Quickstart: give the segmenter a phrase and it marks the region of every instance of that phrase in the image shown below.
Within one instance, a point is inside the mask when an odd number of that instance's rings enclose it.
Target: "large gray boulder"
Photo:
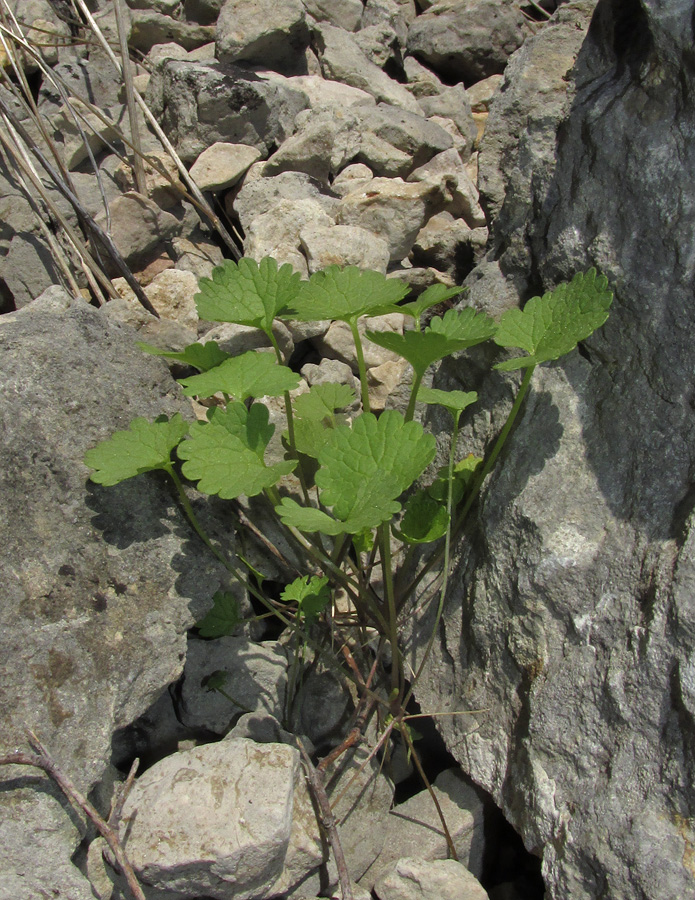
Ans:
[[[146,475],[110,489],[90,484],[83,452],[136,417],[178,413],[191,418],[190,408],[162,362],[138,351],[130,331],[110,323],[103,313],[57,289],[25,308],[0,318],[0,567],[4,594],[0,610],[0,707],[4,711],[0,753],[26,747],[25,724],[35,730],[64,770],[85,794],[98,784],[110,762],[112,734],[142,714],[167,684],[178,679],[184,663],[187,628],[204,612],[213,593],[225,583],[221,568],[182,520],[171,491],[161,479]],[[70,861],[81,839],[76,817],[64,802],[57,802],[45,782],[17,778],[30,770],[4,769],[0,807],[0,870],[3,874],[2,896],[23,900],[50,895],[86,898],[90,890],[72,889],[84,879]],[[26,846],[36,852],[36,866],[27,866]]]
[[[695,439],[692,408],[695,256],[695,213],[690,173],[695,163],[691,4],[600,0],[575,65],[567,67],[566,102],[547,105],[557,122],[541,143],[538,123],[527,121],[537,146],[531,153],[526,135],[507,148],[501,218],[510,199],[507,242],[520,252],[503,258],[506,270],[524,298],[594,265],[608,276],[615,290],[614,311],[602,330],[562,363],[537,370],[523,418],[471,526],[471,538],[460,551],[440,636],[417,697],[425,710],[482,712],[436,719],[452,751],[475,780],[492,793],[530,848],[542,856],[548,898],[647,900],[692,896],[695,805],[695,538],[692,479]],[[524,48],[504,93],[542,87],[540,57]],[[583,20],[587,4],[566,4],[557,15]],[[528,186],[525,209],[513,181],[521,172]],[[501,399],[489,412],[498,423],[508,407]],[[474,370],[459,363],[457,375],[472,380]],[[501,398],[504,381],[489,382]]]

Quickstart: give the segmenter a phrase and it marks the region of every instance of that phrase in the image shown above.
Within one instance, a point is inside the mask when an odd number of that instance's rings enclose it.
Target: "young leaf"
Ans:
[[[286,602],[296,602],[298,607],[298,615],[305,620],[308,624],[315,620],[330,602],[331,598],[327,577],[309,576],[304,576],[296,579],[285,587],[281,594],[281,599]]]
[[[397,311],[417,319],[428,309],[464,292],[467,289],[462,287],[448,287],[442,284],[433,284],[420,294],[415,300],[397,307]]]
[[[412,544],[433,542],[443,536],[446,532],[449,520],[446,505],[434,499],[425,489],[412,495],[406,503],[405,510],[398,529],[393,529],[395,535],[402,540]]]
[[[418,391],[417,400],[432,405],[441,405],[450,411],[453,416],[457,416],[469,406],[477,401],[478,397],[478,392],[447,391],[422,387]]]
[[[285,525],[296,528],[306,533],[320,532],[326,535],[334,536],[345,531],[344,525],[321,510],[310,507],[303,507],[291,498],[284,497],[279,505],[275,508],[278,515]]]
[[[205,373],[178,380],[187,396],[209,397],[218,392],[224,392],[242,401],[249,397],[280,396],[286,391],[297,387],[301,376],[284,366],[279,365],[271,353],[250,351],[229,359]]]
[[[128,430],[117,431],[110,437],[85,453],[84,461],[87,466],[95,470],[89,478],[95,483],[111,486],[142,473],[158,469],[168,469],[171,464],[171,452],[187,433],[188,426],[177,412],[170,420],[165,416],[160,416],[152,423],[143,418],[136,418],[131,422]]]
[[[136,342],[139,348],[150,355],[160,356],[174,359],[189,365],[197,369],[201,372],[205,372],[221,364],[227,358],[231,355],[221,350],[216,341],[209,341],[204,344],[196,343],[189,345],[180,352],[162,350],[143,342]]]
[[[213,597],[213,608],[196,624],[200,635],[206,638],[216,638],[233,634],[241,620],[238,602],[231,592],[217,591]]]
[[[298,294],[282,317],[302,321],[313,321],[327,319],[351,322],[364,315],[374,316],[394,311],[395,304],[409,293],[410,288],[396,279],[388,279],[379,272],[359,269],[353,266],[345,267],[332,266],[313,274],[309,280],[302,283]]]
[[[443,317],[435,317],[423,332],[407,331],[402,335],[390,332],[366,332],[367,339],[398,354],[411,364],[417,377],[421,377],[430,365],[454,353],[482,342],[493,336],[496,328],[494,321],[486,315],[476,312],[469,307],[461,311],[448,310]]]
[[[543,362],[556,359],[574,349],[577,343],[590,335],[607,320],[612,299],[612,292],[607,289],[607,278],[598,275],[593,268],[583,274],[579,273],[570,282],[561,284],[553,291],[529,300],[523,310],[509,310],[503,314],[494,340],[499,346],[524,349],[528,356],[511,359],[498,364],[494,368],[506,371],[533,366]]]
[[[238,263],[228,260],[213,270],[212,278],[201,278],[199,284],[200,290],[195,299],[200,318],[209,321],[228,322],[261,328],[267,333],[272,330],[273,319],[292,303],[300,287],[300,275],[294,272],[290,264],[285,264],[278,269],[277,263],[273,258],[265,257],[259,264],[251,258],[242,258]]]
[[[479,466],[483,463],[483,458],[470,454],[454,466],[453,499],[454,506],[459,503]],[[433,499],[445,503],[447,499],[448,485],[448,469],[445,465],[439,471],[435,480],[426,490]]]
[[[243,494],[250,497],[277,483],[281,477],[292,471],[296,465],[296,461],[283,461],[267,467],[257,451],[249,446],[252,441],[247,434],[235,432],[235,423],[223,413],[215,416],[208,423],[196,422],[191,427],[191,438],[179,445],[177,453],[185,461],[182,467],[183,474],[191,480],[198,481],[198,489],[203,493],[219,495],[222,499],[233,499]]]

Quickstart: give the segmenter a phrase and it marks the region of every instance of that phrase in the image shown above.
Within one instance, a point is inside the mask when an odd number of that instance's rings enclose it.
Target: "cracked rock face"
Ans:
[[[689,176],[693,163],[693,72],[690,45],[690,6],[645,3],[599,2],[585,42],[576,41],[576,28],[590,16],[593,4],[568,3],[542,37],[544,54],[529,41],[509,68],[505,87],[490,115],[496,135],[509,134],[501,167],[503,193],[486,192],[500,208],[496,231],[500,267],[524,297],[595,265],[615,287],[614,307],[607,325],[567,362],[537,372],[528,405],[503,465],[492,480],[478,517],[475,541],[462,547],[446,610],[442,641],[418,697],[425,709],[488,709],[488,713],[437,720],[450,748],[474,779],[492,792],[528,845],[541,853],[548,897],[578,900],[678,897],[692,894],[695,797],[695,722],[692,679],[695,644],[692,374],[695,362],[692,340],[695,219]],[[515,138],[513,97],[526,84],[547,85],[550,104],[527,115],[528,131]],[[560,64],[567,74],[562,98],[554,74]],[[567,58],[570,35],[579,53],[574,66]],[[486,277],[472,287],[483,296]]]

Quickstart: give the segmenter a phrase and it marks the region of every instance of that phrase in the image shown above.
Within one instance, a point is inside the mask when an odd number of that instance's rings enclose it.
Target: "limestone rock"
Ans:
[[[521,299],[547,289],[593,266],[606,274],[616,293],[610,319],[585,347],[558,365],[537,370],[527,407],[503,465],[492,481],[479,514],[479,554],[458,561],[459,583],[447,598],[444,628],[419,697],[425,709],[489,708],[489,714],[438,724],[453,753],[504,810],[527,844],[541,855],[549,900],[686,896],[694,884],[689,859],[695,803],[689,671],[695,648],[693,515],[691,502],[693,423],[689,400],[693,366],[692,250],[695,228],[687,173],[693,162],[692,100],[676,102],[679,90],[693,81],[687,28],[692,10],[684,4],[668,8],[640,2],[628,16],[618,3],[575,3],[560,6],[551,22],[515,58],[505,74],[505,88],[492,103],[498,138],[524,115],[525,131],[500,153],[503,192],[493,191],[501,210],[495,224],[497,270]]]
[[[305,173],[287,171],[274,176],[263,177],[250,181],[245,180],[232,202],[232,211],[239,219],[244,230],[248,230],[253,219],[270,212],[281,202],[296,203],[305,200],[312,200],[332,221],[337,207],[337,199],[323,192],[321,185]]]
[[[439,0],[411,24],[408,33],[407,48],[409,52],[431,66],[440,74],[454,81],[474,82],[503,71],[511,54],[520,47],[530,30],[518,5],[510,0]]]
[[[244,245],[245,255],[250,256],[259,261],[265,256],[274,256],[279,259],[278,254],[281,248],[285,253],[289,251],[300,256],[300,231],[308,225],[329,226],[334,224],[333,218],[328,215],[320,203],[313,199],[309,198],[295,201],[281,200],[267,212],[253,218],[247,229]],[[306,271],[306,264],[302,256],[301,267]]]
[[[170,16],[152,9],[131,9],[132,27],[129,45],[146,54],[154,45],[172,42],[187,50],[191,50],[207,43],[214,39],[214,27],[207,25],[203,25]]]
[[[207,328],[204,332],[204,341],[216,341],[223,351],[232,355],[237,355],[255,349],[272,347],[269,338],[262,329],[231,323],[220,323]],[[275,320],[273,324],[273,333],[284,361],[288,361],[294,350],[294,343],[291,332],[283,322]]]
[[[364,338],[365,330],[378,331],[388,331],[403,334],[405,316],[400,313],[391,313],[386,315],[371,317],[361,317],[358,321],[358,331],[362,339],[365,364],[368,369],[374,366],[379,366],[388,361],[399,359],[398,355]],[[334,321],[321,339],[314,342],[322,355],[331,359],[337,359],[350,365],[354,373],[358,373],[357,358],[352,333],[348,324],[340,321]]]
[[[371,232],[359,227],[343,225],[323,226],[309,226],[302,229],[299,235],[302,250],[306,256],[309,273],[319,271],[330,265],[338,265],[342,266],[355,265],[363,269],[370,269],[380,271],[385,275],[389,260],[389,250],[387,242]]]
[[[225,735],[242,712],[264,711],[278,719],[283,719],[287,685],[288,656],[276,642],[253,643],[246,638],[229,636],[211,640],[189,639],[183,682],[180,696],[179,717],[187,727],[201,729],[220,735]],[[213,690],[206,689],[206,680],[216,672],[223,672],[226,676],[223,689],[228,696]]]
[[[483,227],[486,223],[485,215],[479,204],[479,195],[476,187],[462,162],[459,154],[453,149],[438,154],[422,166],[412,172],[408,177],[408,182],[420,182],[435,185],[441,183],[444,178],[450,199],[442,208],[454,216],[463,218],[471,228]]]
[[[386,825],[384,846],[381,853],[360,881],[363,888],[372,889],[382,876],[390,871],[399,859],[409,857],[425,860],[446,859],[448,855],[447,843],[435,808],[428,791],[424,790],[391,809]],[[433,785],[460,861],[470,872],[479,877],[482,873],[483,833],[483,806],[475,790],[468,785],[457,770],[449,769],[440,774]]]
[[[226,0],[217,19],[216,34],[216,57],[224,63],[246,62],[281,71],[296,69],[299,53],[309,43],[309,33],[305,17],[305,9],[301,0],[256,0],[252,4],[246,0]]]
[[[314,36],[322,72],[324,76],[364,90],[373,95],[376,99],[402,108],[415,113],[420,112],[417,103],[407,90],[392,79],[375,64],[371,62],[347,32],[324,23],[315,25]]]
[[[347,166],[336,176],[331,185],[332,191],[342,197],[355,190],[363,186],[373,178],[374,174],[372,170],[363,163],[355,163]]]
[[[469,158],[477,135],[477,128],[472,116],[472,111],[467,92],[461,83],[453,86],[443,88],[441,92],[430,96],[420,97],[419,102],[426,116],[431,117],[436,116],[451,119],[455,124],[464,141],[465,154],[461,154],[463,161]]]
[[[204,151],[197,159],[190,170],[190,175],[202,191],[222,191],[236,184],[250,166],[260,158],[261,154],[257,148],[241,144],[233,144],[221,142],[216,142]]]
[[[179,172],[174,162],[169,154],[161,149],[148,152],[147,157],[143,162],[147,195],[157,206],[164,210],[170,209],[181,202],[184,186],[180,179]],[[114,173],[114,178],[123,191],[133,190],[135,186],[132,170],[129,165],[120,163]],[[102,171],[106,167],[102,164]]]
[[[170,239],[180,231],[179,221],[170,214],[162,210],[151,200],[134,191],[129,191],[115,199],[110,208],[110,234],[114,243],[127,263],[135,267],[144,265],[150,260],[164,241]],[[106,228],[106,215],[102,212],[96,218],[102,228]]]
[[[354,32],[359,28],[363,11],[363,5],[362,0],[303,0],[306,10],[316,21],[325,22],[349,32]]]
[[[463,865],[452,859],[425,861],[415,858],[404,858],[397,861],[392,870],[382,875],[373,889],[380,900],[488,900],[488,895],[479,882]]]
[[[322,861],[321,844],[314,816],[315,831],[309,834],[314,809],[303,783],[298,751],[283,744],[259,744],[243,739],[208,744],[167,757],[138,778],[123,808],[124,827],[129,827],[127,846],[128,856],[143,881],[161,891],[175,891],[186,897],[202,895],[220,900],[247,900],[272,896],[277,883],[284,889],[304,877]],[[303,835],[314,839],[309,843],[300,839]],[[298,840],[292,844],[293,830]]]
[[[167,60],[157,67],[149,84],[146,98],[151,108],[184,162],[191,163],[212,144],[218,141],[247,144],[258,149],[266,156],[272,146],[281,143],[293,131],[296,114],[307,105],[305,95],[289,87],[286,82],[260,79],[237,67],[216,62],[197,62],[189,60]]]
[[[105,148],[105,140],[113,141],[116,134],[113,126],[105,123],[95,114],[89,111],[83,102],[74,98],[69,104],[63,106],[51,119],[51,126],[63,139],[63,159],[67,168],[71,170],[75,168],[88,157],[87,144],[96,156]]]
[[[86,482],[89,472],[82,462],[85,451],[139,415],[149,418],[179,413],[190,420],[189,406],[162,362],[134,348],[131,331],[110,324],[102,312],[58,290],[22,310],[0,317],[0,390],[2,495],[0,564],[4,587],[0,633],[4,671],[0,691],[4,719],[2,753],[25,746],[24,725],[33,728],[82,792],[88,793],[103,775],[110,761],[112,734],[144,712],[166,685],[178,678],[183,665],[186,631],[217,588],[224,570],[198,546],[182,522],[169,489],[160,480],[145,475],[108,489]],[[2,793],[0,859],[4,886],[13,885],[11,896],[26,900],[55,889],[81,899],[88,894],[62,879],[80,840],[64,807],[51,794],[28,785]],[[28,871],[25,847],[35,850],[41,849]],[[214,523],[202,512],[208,527],[216,534]],[[31,887],[41,875],[40,892]],[[56,862],[55,880],[49,868]]]
[[[441,182],[408,184],[399,178],[374,178],[371,182],[346,195],[342,200],[338,209],[338,224],[355,225],[374,232],[384,238],[388,242],[391,260],[401,260],[408,254],[419,231],[429,215],[443,206],[444,194]]]

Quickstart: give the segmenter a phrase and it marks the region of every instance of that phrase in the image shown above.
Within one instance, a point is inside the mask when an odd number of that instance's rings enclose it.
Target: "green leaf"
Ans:
[[[401,335],[396,333],[367,331],[366,336],[370,341],[398,354],[411,364],[417,377],[421,377],[430,365],[456,352],[483,342],[494,335],[496,326],[491,318],[470,308],[460,311],[448,310],[443,317],[434,317],[424,332],[408,331]]]
[[[263,403],[253,403],[248,409],[243,401],[230,402],[225,408],[216,407],[210,410],[208,415],[209,421],[216,425],[223,427],[233,435],[241,440],[246,447],[256,453],[262,461],[267,446],[275,431],[275,426],[269,423],[269,410]]]
[[[239,356],[229,358],[215,368],[204,373],[179,380],[186,396],[209,397],[220,391],[242,401],[249,397],[280,396],[286,391],[297,387],[301,377],[288,368],[277,363],[273,354],[266,352],[249,351]]]
[[[458,287],[448,287],[442,284],[434,284],[429,287],[418,296],[414,301],[398,306],[397,311],[417,319],[428,309],[464,292],[468,288]]]
[[[533,366],[543,362],[556,359],[574,349],[579,341],[588,337],[605,322],[608,316],[613,294],[607,288],[607,279],[592,268],[584,274],[579,273],[570,282],[561,284],[553,291],[529,300],[523,310],[509,310],[502,315],[494,341],[501,346],[525,350],[529,356],[512,359],[498,364],[494,368],[506,371]]]
[[[349,406],[355,399],[355,394],[352,388],[347,385],[333,382],[315,385],[306,394],[301,394],[294,400],[294,411],[298,417],[320,421],[332,416],[335,411]]]
[[[286,602],[296,602],[298,606],[298,614],[308,623],[314,621],[323,610],[327,607],[331,600],[331,595],[328,586],[329,579],[324,576],[304,576],[296,579],[285,587],[281,594],[281,599]]]
[[[200,636],[207,638],[216,638],[233,634],[241,621],[238,601],[231,592],[217,591],[213,597],[213,607],[201,620],[196,623]],[[213,685],[208,684],[209,690],[216,689]]]
[[[87,466],[95,470],[89,478],[95,483],[111,486],[142,473],[159,469],[168,469],[171,464],[171,452],[187,433],[188,426],[177,412],[170,420],[165,416],[160,416],[152,423],[143,418],[134,419],[127,430],[117,431],[110,437],[85,453],[84,461]]]
[[[296,449],[300,452],[315,459],[320,449],[328,441],[330,430],[336,426],[335,411],[350,405],[355,399],[354,391],[349,386],[335,383],[327,383],[313,386],[308,393],[299,395],[294,402],[295,419],[294,424]]]
[[[412,544],[433,542],[443,536],[446,532],[449,521],[446,505],[434,499],[427,491],[423,490],[412,495],[406,503],[405,510],[398,529],[393,528],[394,534],[402,540]]]
[[[221,350],[216,341],[209,341],[204,344],[196,343],[189,345],[180,352],[162,350],[143,342],[136,342],[139,348],[150,355],[172,358],[196,368],[201,372],[205,372],[217,366],[231,355]]]
[[[307,533],[320,532],[326,535],[334,536],[345,531],[344,525],[322,511],[311,507],[303,507],[290,498],[284,497],[279,505],[275,508],[278,515],[286,525]]]
[[[354,549],[356,553],[369,553],[373,549],[374,543],[374,532],[370,529],[364,529],[363,531],[355,533],[352,539]]]
[[[479,466],[483,463],[483,458],[470,454],[454,466],[454,481],[452,487],[453,506],[456,506],[461,501]],[[426,489],[432,498],[441,502],[446,502],[448,490],[448,466],[443,466],[439,471],[434,482]]]
[[[199,293],[194,296],[200,318],[209,321],[228,322],[261,328],[267,333],[271,333],[273,320],[294,301],[301,284],[300,274],[294,272],[290,264],[285,264],[278,269],[277,263],[273,258],[265,257],[259,264],[251,258],[243,258],[238,263],[228,260],[212,271],[212,278],[200,278]]]
[[[309,280],[302,283],[298,294],[282,317],[302,321],[313,321],[328,319],[350,322],[364,315],[374,316],[393,311],[396,304],[409,292],[410,288],[397,279],[388,279],[379,272],[351,267],[330,266],[324,270],[313,274]]]
[[[258,451],[265,437],[259,415],[259,421],[241,423],[238,411],[239,404],[233,404],[231,412],[220,411],[207,423],[198,422],[191,425],[191,438],[180,444],[177,451],[180,458],[185,461],[182,467],[183,474],[192,481],[198,481],[198,489],[204,493],[218,495],[224,499],[233,499],[243,494],[250,497],[277,483],[282,477],[292,471],[296,465],[296,461],[283,461],[267,467]]]
[[[428,466],[435,454],[435,435],[426,434],[418,422],[405,422],[403,415],[394,410],[386,410],[378,419],[371,413],[362,414],[355,419],[352,428],[341,426],[331,432],[329,440],[319,453],[320,467],[315,480],[321,491],[321,500],[324,505],[333,507],[333,516],[345,523],[345,530],[351,533],[374,527],[389,519],[401,508],[396,500]]]
[[[440,405],[446,408],[451,412],[452,416],[457,416],[469,406],[476,402],[478,398],[477,391],[465,392],[456,390],[448,391],[424,387],[420,387],[417,397],[418,401],[424,402],[428,404]]]

